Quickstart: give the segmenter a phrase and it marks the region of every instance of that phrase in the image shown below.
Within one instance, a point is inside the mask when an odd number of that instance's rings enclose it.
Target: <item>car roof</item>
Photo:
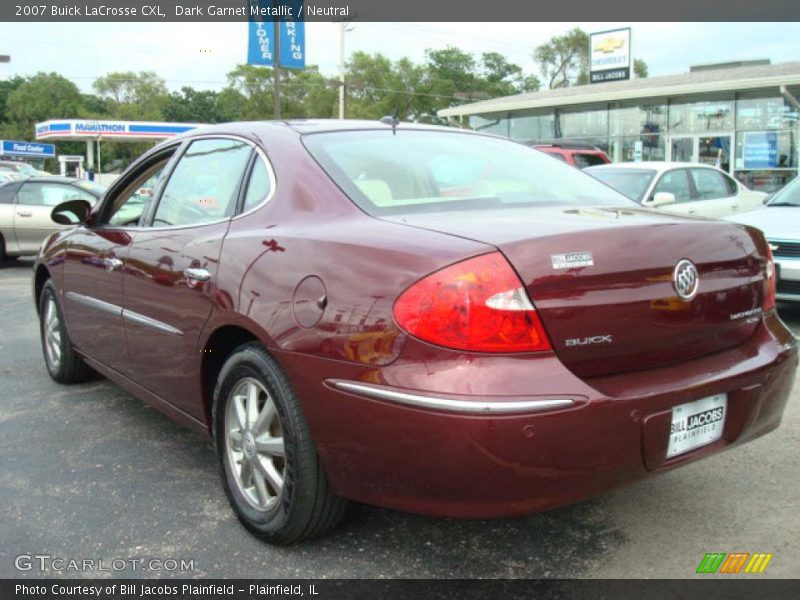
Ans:
[[[59,183],[72,184],[81,182],[86,180],[75,178],[56,176],[36,176],[25,179],[18,181],[25,183]]]
[[[278,129],[293,131],[300,135],[312,133],[358,130],[389,130],[392,126],[376,120],[301,119],[276,121],[244,121],[197,127],[171,139],[177,140],[212,134],[238,134],[246,137],[254,135],[269,137],[269,132]],[[397,124],[397,130],[428,130],[458,132],[480,135],[480,132],[475,132],[471,130],[435,125],[401,122]]]
[[[660,172],[672,169],[692,167],[693,168],[709,168],[714,169],[714,166],[700,163],[682,162],[654,161],[641,161],[637,162],[620,162],[602,165],[588,167],[593,170],[622,168],[629,169],[655,170]]]

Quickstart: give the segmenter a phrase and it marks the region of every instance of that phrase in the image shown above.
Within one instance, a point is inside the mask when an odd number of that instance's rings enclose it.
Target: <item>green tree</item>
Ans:
[[[112,72],[98,78],[94,81],[93,86],[98,95],[109,100],[109,109],[113,117],[125,119],[140,120],[159,120],[163,118],[163,111],[169,99],[165,81],[153,72],[147,71],[136,73],[129,71],[123,72]]]
[[[413,92],[418,91],[422,76],[421,69],[406,58],[394,63],[388,58],[380,53],[372,54],[361,52],[355,52],[348,61],[346,73],[347,89],[346,114],[347,118],[376,119],[389,115],[395,115],[404,121],[414,109],[415,96]]]
[[[230,89],[238,93],[243,103],[242,109],[237,115],[246,120],[261,120],[274,118],[273,68],[241,64],[227,74]]]
[[[506,57],[498,52],[482,53],[481,62],[481,75],[484,82],[484,90],[492,97],[510,95],[515,93],[537,91],[540,87],[540,80],[534,75],[525,75],[521,67],[508,61]]]
[[[646,62],[642,59],[636,58],[638,59],[634,59],[633,66],[633,71],[636,78],[648,78],[648,66]]]
[[[35,123],[56,118],[74,118],[83,116],[84,109],[82,95],[74,83],[55,73],[40,73],[28,78],[8,95],[5,105],[6,129],[8,135],[20,139],[32,139]]]
[[[6,106],[9,95],[23,84],[24,84],[26,80],[19,76],[15,76],[14,78],[6,80],[0,80],[0,123],[3,123],[7,121],[7,115]]]
[[[302,70],[281,69],[281,118],[327,118],[332,117],[337,96],[337,92],[321,74],[316,66],[309,66]],[[243,109],[237,113],[243,118],[250,120],[274,119],[274,69],[243,64],[228,73],[229,91],[224,99],[224,105],[230,109],[234,108],[233,103],[238,101],[243,103]]]
[[[217,100],[217,109],[222,122],[240,121],[246,119],[245,115],[247,107],[247,99],[242,93],[235,89],[230,87],[226,87],[218,93]]]
[[[219,111],[218,100],[218,93],[210,90],[196,90],[191,87],[183,86],[180,92],[174,92],[170,94],[163,110],[164,119],[168,121],[206,123],[217,123],[225,120]]]
[[[533,51],[533,58],[537,63],[549,89],[553,89],[588,83],[589,45],[589,35],[579,28],[575,28],[560,36],[556,36],[546,43],[539,46]]]

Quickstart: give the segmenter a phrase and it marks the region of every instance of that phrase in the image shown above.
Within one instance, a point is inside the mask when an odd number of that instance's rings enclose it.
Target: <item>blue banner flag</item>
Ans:
[[[305,69],[305,32],[303,18],[304,0],[276,0],[273,4],[272,0],[249,0],[248,64],[263,66],[275,66],[275,55],[279,52],[279,67],[291,69]],[[279,21],[279,35],[276,41],[274,21]]]
[[[285,21],[280,24],[280,66],[285,68],[294,69],[305,69],[305,45],[304,22],[300,21]]]
[[[267,66],[274,66],[274,61],[275,42],[274,35],[274,26],[272,22],[254,21],[248,23],[249,30],[248,51],[247,63],[252,65]]]

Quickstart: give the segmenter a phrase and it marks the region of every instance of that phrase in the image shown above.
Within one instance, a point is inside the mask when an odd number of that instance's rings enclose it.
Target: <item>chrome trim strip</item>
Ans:
[[[448,399],[403,392],[354,382],[333,380],[326,380],[329,384],[338,389],[379,399],[415,407],[450,412],[455,412],[475,414],[502,414],[544,411],[573,406],[576,402],[571,399],[563,398],[511,401],[496,401],[492,402]]]
[[[121,316],[123,310],[122,307],[92,297],[77,293],[78,292],[66,291],[65,296],[78,302],[117,316]]]
[[[165,323],[126,309],[121,312],[123,318],[141,325],[174,335],[183,336],[183,332]]]

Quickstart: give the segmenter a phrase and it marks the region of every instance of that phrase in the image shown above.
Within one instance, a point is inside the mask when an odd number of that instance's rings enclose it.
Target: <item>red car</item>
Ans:
[[[587,144],[565,142],[557,144],[534,144],[533,147],[566,163],[577,168],[582,169],[592,166],[607,164],[611,162],[608,156],[600,149],[594,146]]]
[[[756,438],[778,427],[799,362],[796,341],[774,312],[775,274],[769,247],[755,229],[729,223],[684,218],[645,210],[601,183],[522,144],[476,133],[431,127],[343,121],[221,124],[158,145],[131,165],[93,210],[76,200],[54,208],[54,221],[80,223],[47,239],[35,265],[35,294],[47,371],[59,383],[82,381],[93,368],[182,424],[215,438],[223,484],[234,510],[247,528],[272,543],[288,543],[327,532],[342,519],[347,499],[413,512],[456,517],[499,517],[525,514],[567,504]],[[143,203],[136,192],[149,180],[155,181],[151,201]],[[138,216],[124,207],[138,198]]]

